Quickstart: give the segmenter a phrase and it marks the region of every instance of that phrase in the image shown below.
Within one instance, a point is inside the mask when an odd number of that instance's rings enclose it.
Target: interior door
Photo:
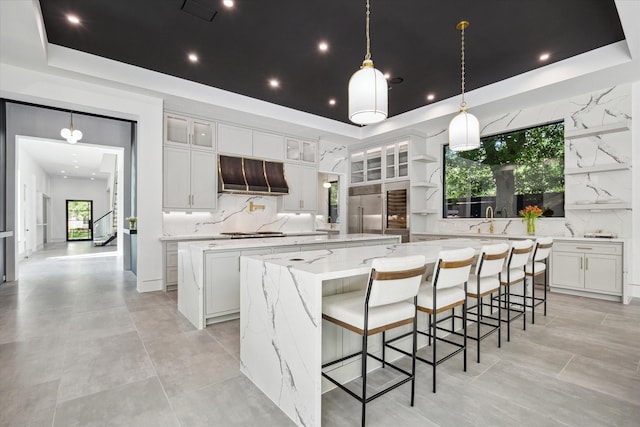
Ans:
[[[66,200],[66,229],[67,241],[85,241],[93,239],[93,221],[92,217],[93,213],[92,200]]]

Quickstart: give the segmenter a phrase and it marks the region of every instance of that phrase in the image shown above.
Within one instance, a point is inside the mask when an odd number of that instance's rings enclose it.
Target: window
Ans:
[[[328,215],[331,219],[332,223],[340,223],[339,212],[339,185],[338,181],[330,181],[331,186],[328,190]]]
[[[444,202],[443,218],[484,218],[486,210],[490,205],[494,210],[496,218],[518,217],[518,211],[529,205],[537,205],[544,211],[543,217],[564,217],[564,122],[558,122],[522,130],[482,138],[480,149],[463,152],[455,152],[444,146]]]

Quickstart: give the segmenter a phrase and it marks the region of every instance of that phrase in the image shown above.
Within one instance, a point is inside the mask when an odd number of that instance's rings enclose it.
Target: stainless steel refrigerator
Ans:
[[[375,184],[349,188],[348,211],[349,216],[348,227],[348,233],[360,233],[383,234],[383,204],[382,193],[380,184]]]

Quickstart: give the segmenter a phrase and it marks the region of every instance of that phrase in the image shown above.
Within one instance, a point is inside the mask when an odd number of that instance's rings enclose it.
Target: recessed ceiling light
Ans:
[[[76,165],[73,167],[77,169],[80,167],[77,165]]]
[[[63,170],[61,170],[60,173],[65,174],[63,173],[67,173]]]
[[[269,85],[273,88],[277,88],[281,85],[280,84],[279,80],[273,78],[269,80]]]
[[[544,53],[540,55],[539,58],[540,61],[546,61],[550,58],[550,54],[548,53]]]
[[[332,98],[329,101],[329,105],[333,106],[336,105],[336,100]]]
[[[62,177],[65,179],[67,179],[67,176]]]
[[[435,95],[433,94],[428,94],[427,96],[427,100],[430,101],[431,101],[435,99]]]
[[[189,53],[188,56],[189,61],[193,63],[194,63],[198,62],[199,58],[198,57],[195,53]]]
[[[223,5],[228,8],[232,8],[234,5],[234,1],[232,0],[223,0]]]
[[[318,48],[321,52],[325,52],[328,51],[329,46],[327,42],[323,41],[318,44]]]
[[[89,178],[92,180],[95,180],[95,178],[93,177]]]
[[[67,20],[71,23],[75,25],[79,25],[81,21],[80,20],[77,16],[72,14],[68,14],[67,16]]]
[[[78,163],[78,160],[75,159],[71,161],[74,163]]]
[[[94,172],[91,174],[95,176],[97,174]]]

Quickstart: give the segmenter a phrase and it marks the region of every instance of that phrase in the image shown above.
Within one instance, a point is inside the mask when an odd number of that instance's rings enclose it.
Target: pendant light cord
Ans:
[[[366,3],[366,51],[365,60],[370,60],[371,58],[370,47],[370,5],[369,0],[367,0]]]
[[[461,91],[462,95],[461,108],[463,109],[467,106],[464,98],[465,90],[465,47],[464,43],[465,25],[462,25],[461,32]]]

